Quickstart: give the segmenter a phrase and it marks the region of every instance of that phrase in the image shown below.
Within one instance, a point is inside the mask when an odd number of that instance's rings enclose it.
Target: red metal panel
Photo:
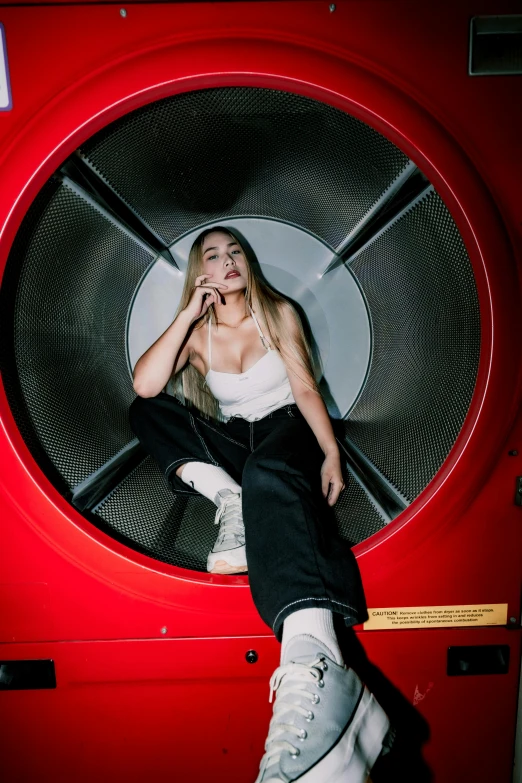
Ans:
[[[5,692],[0,700],[0,718],[3,728],[2,768],[10,783],[25,783],[29,780],[50,783],[120,780],[135,783],[168,775],[201,783],[210,779],[219,783],[234,780],[254,781],[270,717],[268,678],[278,662],[278,645],[272,637],[249,637],[230,639],[164,640],[134,640],[111,642],[45,643],[3,646],[2,655],[9,659],[54,659],[58,689],[54,690]],[[414,758],[417,732],[429,736],[425,749],[426,761],[436,770],[436,779],[448,783],[460,783],[464,780],[510,781],[514,725],[517,666],[512,664],[508,675],[448,677],[446,673],[446,652],[449,645],[510,644],[513,664],[520,654],[518,634],[502,629],[380,632],[359,635],[374,668],[362,666],[362,673],[391,716],[408,728],[409,736],[402,739]],[[388,767],[389,780],[410,780],[404,765]],[[247,664],[244,653],[254,648],[260,657],[255,665]]]
[[[520,295],[517,265],[520,261],[522,214],[519,187],[522,178],[520,77],[467,77],[466,70],[468,18],[479,12],[475,3],[438,3],[436,12],[423,4],[341,1],[333,14],[324,2],[129,4],[124,18],[118,5],[0,6],[0,20],[5,26],[14,109],[0,114],[0,269],[4,266],[16,230],[41,185],[69,154],[104,125],[138,106],[176,92],[217,85],[236,84],[279,87],[326,101],[369,123],[403,149],[429,177],[449,207],[465,242],[476,273],[483,329],[482,356],[476,394],[463,431],[438,476],[394,525],[356,548],[370,606],[508,603],[510,616],[520,617],[520,509],[513,506],[515,476],[522,475],[522,457],[508,457],[508,448],[522,452],[522,420],[516,418],[520,399]],[[245,577],[211,577],[166,566],[130,551],[93,528],[71,508],[42,475],[18,433],[2,388],[0,392],[0,509],[3,547],[0,553],[0,637],[10,654],[32,655],[39,645],[20,646],[21,642],[93,640],[89,650],[107,650],[111,639],[156,639],[164,627],[166,639],[137,648],[137,642],[124,642],[139,670],[154,665],[153,645],[178,645],[176,638],[267,634],[253,607]],[[507,781],[516,676],[448,681],[441,676],[446,640],[504,632],[489,631],[407,631],[362,633],[370,656],[410,699],[411,679],[441,682],[417,706],[430,722],[433,738],[428,753],[439,780]],[[142,728],[144,744],[156,743],[157,755],[150,754],[148,773],[170,770],[168,744],[177,716],[161,712],[162,687],[128,684],[84,688],[81,702],[61,691],[0,694],[15,712],[29,706],[34,726],[26,732],[44,756],[23,757],[24,779],[41,779],[42,757],[50,770],[77,769],[78,740],[70,740],[77,756],[55,740],[73,714],[78,732],[90,736],[102,708],[148,703],[148,720]],[[196,727],[208,693],[216,724],[228,692],[238,706],[258,697],[257,672],[224,689],[220,679],[241,677],[227,669],[220,646],[244,642],[190,641],[197,660],[212,651],[214,671],[203,686],[187,662],[181,667],[191,682],[167,686],[174,702],[178,693],[189,731],[182,733],[188,747],[198,749]],[[250,750],[249,721],[236,721],[242,706],[232,713],[234,753],[219,755],[217,738],[209,739],[208,773],[248,780],[267,713],[254,717],[255,750],[240,751],[243,739]],[[146,754],[138,756],[138,734],[132,736],[133,757],[119,753],[126,733],[114,721],[111,778],[144,776]],[[503,758],[495,769],[485,760],[483,724],[475,718],[478,706],[492,716]],[[483,2],[479,13],[516,13],[519,4]],[[466,726],[461,756],[454,740],[456,715]],[[38,740],[38,714],[57,728]],[[473,737],[480,737],[480,752],[469,754]],[[92,779],[92,758],[81,765]]]
[[[11,660],[29,658],[54,659],[57,682],[56,690],[14,691],[1,694],[0,717],[3,729],[2,778],[10,783],[26,783],[33,780],[43,783],[64,783],[72,779],[81,783],[93,780],[139,782],[162,779],[224,782],[232,779],[253,778],[263,752],[264,737],[270,714],[268,679],[277,661],[276,642],[265,637],[244,639],[162,640],[14,645],[1,652]],[[259,652],[258,664],[249,665],[244,655],[252,646]]]
[[[511,781],[516,712],[516,694],[519,670],[520,648],[520,634],[502,629],[441,629],[367,633],[360,637],[370,661],[382,671],[367,675],[367,680],[386,706],[391,716],[400,715],[400,721],[408,722],[407,713],[412,706],[426,723],[429,737],[424,749],[424,755],[437,783],[460,783],[464,781],[492,781],[506,783]],[[488,645],[494,644],[511,645],[511,667],[508,675],[446,676],[447,650],[449,646]],[[399,769],[388,780],[422,780],[420,776],[411,778]],[[387,689],[390,682],[400,691],[400,695]],[[417,723],[411,721],[413,735]],[[381,683],[382,674],[386,681]]]

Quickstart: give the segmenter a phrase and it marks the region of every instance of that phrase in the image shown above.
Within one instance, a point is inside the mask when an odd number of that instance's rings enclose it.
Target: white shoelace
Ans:
[[[229,542],[236,547],[245,543],[244,532],[244,527],[242,519],[242,502],[240,494],[234,494],[223,499],[215,517],[215,523],[220,525],[218,536],[214,547],[214,551],[219,551],[218,547],[221,549],[225,543]]]
[[[319,700],[319,696],[306,689],[307,684],[320,682],[323,677],[321,669],[324,665],[322,657],[318,657],[309,664],[291,663],[280,666],[273,674],[270,681],[270,703],[273,699],[273,695],[277,690],[277,696],[269,729],[269,733],[265,745],[265,754],[261,760],[260,769],[263,773],[270,765],[278,762],[283,751],[287,751],[294,757],[299,755],[299,749],[286,739],[282,739],[281,735],[290,733],[295,735],[297,739],[304,740],[307,735],[305,730],[289,723],[285,723],[283,719],[284,714],[290,712],[296,712],[308,720],[313,720],[313,712],[305,706],[284,700],[288,696],[297,697],[310,701],[311,705],[316,704]],[[262,783],[286,783],[281,777],[271,777]]]

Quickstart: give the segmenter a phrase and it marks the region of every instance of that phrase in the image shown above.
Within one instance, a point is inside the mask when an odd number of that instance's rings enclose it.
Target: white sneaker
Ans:
[[[291,641],[286,656],[291,662],[276,669],[270,681],[270,701],[277,694],[257,783],[363,783],[367,780],[368,775],[383,747],[383,742],[390,726],[388,717],[352,669],[339,665],[328,657],[326,648],[311,636],[302,635]]]
[[[219,504],[214,523],[220,525],[218,536],[213,548],[207,559],[207,571],[216,574],[230,574],[243,573],[247,571],[247,566],[245,544],[245,534],[242,513],[242,501],[241,494],[233,492],[229,489],[223,489],[217,493],[215,502]]]

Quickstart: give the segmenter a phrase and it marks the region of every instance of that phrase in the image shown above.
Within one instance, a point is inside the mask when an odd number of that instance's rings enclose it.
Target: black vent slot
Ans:
[[[469,75],[497,75],[522,74],[522,15],[475,17],[471,19],[470,32]]]
[[[478,645],[473,646],[448,647],[447,674],[452,676],[507,674],[509,670],[510,649],[508,645]]]
[[[52,689],[56,688],[56,680],[54,660],[10,660],[8,661],[0,661],[0,691],[9,690],[19,690]]]

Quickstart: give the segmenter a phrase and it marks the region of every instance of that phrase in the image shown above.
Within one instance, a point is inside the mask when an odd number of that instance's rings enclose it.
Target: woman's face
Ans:
[[[246,289],[247,283],[247,261],[240,246],[231,235],[220,231],[213,231],[205,237],[202,247],[202,260],[203,268],[202,273],[212,275],[210,281],[227,285],[227,290],[223,290],[224,294]]]

